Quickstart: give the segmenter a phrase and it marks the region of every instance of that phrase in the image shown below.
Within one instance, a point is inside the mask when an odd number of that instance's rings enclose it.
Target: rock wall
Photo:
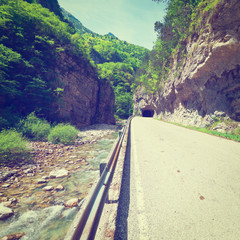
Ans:
[[[53,103],[52,112],[53,119],[57,118],[61,121],[66,121],[79,127],[97,123],[115,124],[114,113],[114,93],[111,85],[104,80],[98,79],[95,69],[90,65],[88,61],[80,58],[78,58],[66,53],[61,53],[57,61],[55,71],[58,79],[56,87],[63,88],[64,90],[59,100]]]
[[[186,44],[186,51],[187,55],[184,59],[180,59],[180,54],[174,57],[173,62],[172,70],[169,75],[163,90],[157,94],[153,95],[149,95],[144,93],[143,89],[138,89],[134,94],[135,112],[141,113],[141,110],[148,109],[153,109],[155,117],[174,122],[197,126],[204,126],[213,123],[213,119],[220,116],[229,117],[240,122],[240,0],[225,0],[219,3],[211,16],[203,16],[203,20],[199,28]],[[179,62],[183,64],[179,68]]]

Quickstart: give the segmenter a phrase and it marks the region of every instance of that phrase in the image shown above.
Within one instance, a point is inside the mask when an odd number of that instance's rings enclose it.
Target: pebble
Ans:
[[[10,184],[6,184],[2,185],[2,188],[6,188],[10,187]]]
[[[52,191],[54,189],[53,186],[47,186],[42,189],[45,191]]]
[[[63,191],[65,189],[64,186],[60,185],[58,185],[55,189],[58,191]]]
[[[40,184],[49,182],[47,180],[43,179],[38,179],[37,183]]]
[[[23,171],[25,174],[32,173],[33,173],[33,169],[25,169],[27,170],[23,170]]]

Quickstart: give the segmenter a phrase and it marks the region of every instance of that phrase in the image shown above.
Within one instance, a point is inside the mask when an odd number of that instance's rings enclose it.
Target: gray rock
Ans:
[[[47,186],[42,189],[45,191],[52,191],[54,189],[53,186]]]
[[[10,217],[14,214],[14,211],[11,209],[7,207],[2,203],[0,205],[0,220],[4,220]]]
[[[66,168],[61,168],[63,169],[54,170],[50,172],[49,177],[52,178],[58,178],[67,177],[69,173],[68,170],[64,169]]]
[[[26,233],[16,233],[12,234],[2,237],[0,240],[17,240],[22,238],[25,234]]]
[[[223,133],[226,132],[228,127],[227,126],[224,122],[220,123],[212,129],[215,130],[215,131]]]
[[[65,189],[64,186],[60,185],[58,185],[55,189],[58,191],[63,191]]]
[[[37,183],[40,184],[47,183],[47,180],[43,179],[38,179]]]
[[[71,207],[76,207],[78,205],[79,199],[77,198],[73,198],[75,199],[71,199],[64,203],[64,206],[66,207],[73,208]]]
[[[12,171],[0,174],[0,181],[5,181],[9,178],[13,176],[18,174],[18,170],[12,170]]]

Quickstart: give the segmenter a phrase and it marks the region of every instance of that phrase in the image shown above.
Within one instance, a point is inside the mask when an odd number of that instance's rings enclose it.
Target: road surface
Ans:
[[[173,125],[149,118],[143,118],[137,117],[132,120],[131,135],[131,145],[124,169],[123,189],[121,193],[116,234],[114,239],[123,239],[136,240],[140,239],[189,240],[240,240],[240,144],[235,142],[206,134]]]

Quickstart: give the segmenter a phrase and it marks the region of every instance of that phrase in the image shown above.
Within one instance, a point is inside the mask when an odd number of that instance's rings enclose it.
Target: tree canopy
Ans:
[[[29,3],[22,0],[1,0],[0,7],[0,30],[1,34],[0,39],[0,102],[1,116],[0,123],[4,120],[4,124],[14,122],[18,116],[24,116],[35,110],[41,110],[42,113],[47,116],[49,107],[54,100],[59,97],[55,90],[54,83],[58,80],[54,71],[56,59],[61,51],[68,51],[83,59],[88,58],[87,52],[82,41],[76,37],[75,30],[66,23],[62,21],[55,14],[34,1],[34,3]]]

